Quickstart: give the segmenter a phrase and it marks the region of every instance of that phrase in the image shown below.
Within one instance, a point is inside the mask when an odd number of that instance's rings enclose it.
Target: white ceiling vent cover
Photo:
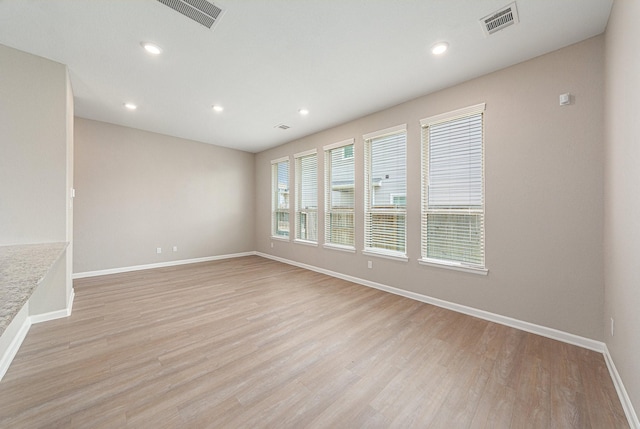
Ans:
[[[219,17],[223,10],[205,0],[157,0],[160,2],[189,18],[210,29]]]
[[[488,36],[509,26],[519,23],[519,19],[515,1],[497,11],[486,16],[480,20],[484,34]]]

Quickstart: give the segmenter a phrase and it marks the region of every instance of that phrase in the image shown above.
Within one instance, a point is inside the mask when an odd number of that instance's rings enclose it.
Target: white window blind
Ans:
[[[318,221],[318,209],[317,205],[318,197],[317,168],[317,153],[313,153],[295,157],[296,179],[296,202],[295,215],[296,239],[311,242],[317,242],[318,238],[318,233],[317,229]]]
[[[406,257],[406,126],[402,126],[365,135],[365,250],[390,256]]]
[[[421,244],[423,262],[441,262],[447,265],[484,269],[485,262],[484,243],[484,197],[483,116],[484,104],[421,121],[423,128],[423,199]]]
[[[350,248],[354,247],[354,205],[355,177],[354,170],[355,166],[353,153],[354,149],[352,139],[348,145],[325,147],[325,243]]]
[[[272,160],[272,234],[274,237],[289,238],[289,197],[289,159]]]

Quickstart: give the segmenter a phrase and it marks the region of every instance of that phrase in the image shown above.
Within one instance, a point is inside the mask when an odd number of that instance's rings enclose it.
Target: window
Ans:
[[[406,260],[406,124],[373,133],[363,136],[365,143],[365,252],[369,252],[381,255],[401,258]]]
[[[272,161],[272,236],[278,238],[289,238],[289,159],[286,157]]]
[[[421,120],[423,143],[422,163],[423,175],[423,199],[421,244],[422,262],[448,266],[472,272],[486,273],[484,247],[484,190],[483,121],[484,104]]]
[[[325,246],[354,251],[354,198],[355,182],[353,149],[353,139],[345,141],[324,147],[325,155]]]
[[[318,221],[318,210],[317,203],[318,199],[317,168],[317,155],[315,149],[314,151],[294,155],[295,160],[296,176],[295,212],[296,238],[298,240],[309,242],[317,242],[318,238],[318,233],[317,229]]]
[[[390,204],[395,205],[407,206],[406,205],[406,195],[404,194],[391,194],[390,199]]]

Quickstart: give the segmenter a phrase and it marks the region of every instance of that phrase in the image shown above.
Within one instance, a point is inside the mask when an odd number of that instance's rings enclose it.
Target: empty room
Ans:
[[[147,0],[0,0],[0,428],[640,428],[640,195],[640,0]]]

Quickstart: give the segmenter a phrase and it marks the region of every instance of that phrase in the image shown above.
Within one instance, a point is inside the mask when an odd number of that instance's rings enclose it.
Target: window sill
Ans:
[[[271,239],[274,240],[284,241],[289,242],[290,240],[290,238],[288,237],[275,236],[271,236]]]
[[[323,247],[327,249],[340,251],[352,253],[355,253],[355,248],[350,246],[345,246],[333,244],[324,244]]]
[[[409,258],[405,255],[400,253],[390,253],[378,251],[370,249],[366,249],[362,251],[363,256],[364,255],[378,257],[397,261],[408,262]]]
[[[317,242],[310,241],[297,239],[294,239],[294,243],[299,244],[315,247],[317,247]]]
[[[479,268],[453,263],[448,263],[444,261],[429,259],[418,259],[419,264],[429,266],[447,269],[465,272],[468,273],[480,275],[488,275],[488,269],[484,268]]]

